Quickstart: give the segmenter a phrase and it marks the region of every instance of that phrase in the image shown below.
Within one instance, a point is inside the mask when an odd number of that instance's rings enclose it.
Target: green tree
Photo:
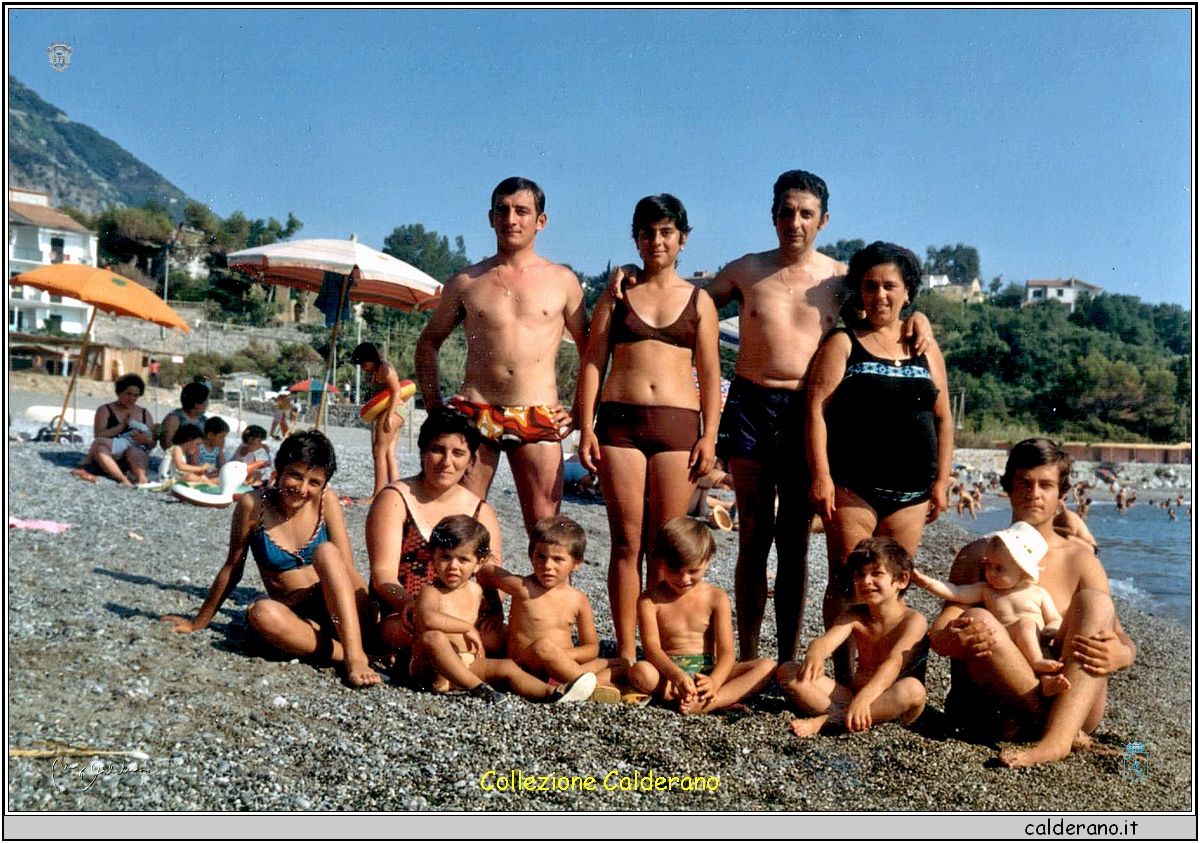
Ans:
[[[936,275],[948,275],[952,284],[967,284],[980,276],[980,263],[978,251],[974,248],[960,243],[952,247],[948,245],[938,248],[930,245],[927,249],[927,257],[924,267],[925,274]]]
[[[992,298],[991,303],[997,307],[1014,308],[1019,308],[1024,300],[1024,288],[1018,284],[1010,282],[999,292],[994,294]]]
[[[817,248],[817,251],[838,261],[848,264],[851,259],[856,252],[864,248],[866,244],[862,239],[856,239],[846,240],[842,239],[831,245],[828,244]]]
[[[1144,396],[1139,408],[1140,416],[1138,430],[1156,441],[1169,437],[1177,421],[1178,407],[1176,400],[1177,380],[1175,375],[1167,369],[1158,367],[1147,370],[1143,376]]]
[[[454,250],[450,249],[449,238],[434,231],[427,231],[421,223],[399,226],[385,238],[383,251],[423,271],[443,283],[470,264],[465,251],[465,242],[461,235],[456,237]]]

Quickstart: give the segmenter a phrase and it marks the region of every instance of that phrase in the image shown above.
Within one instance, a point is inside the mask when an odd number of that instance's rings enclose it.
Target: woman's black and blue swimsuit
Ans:
[[[843,378],[831,398],[825,414],[828,433],[828,454],[833,482],[852,491],[874,508],[880,519],[900,509],[928,500],[937,472],[938,441],[933,409],[939,390],[934,384],[926,355],[898,361],[875,357],[866,351],[852,330],[838,329],[848,335],[852,346]]]

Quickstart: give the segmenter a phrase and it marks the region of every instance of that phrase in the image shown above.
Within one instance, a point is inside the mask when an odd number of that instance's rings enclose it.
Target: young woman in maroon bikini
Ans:
[[[581,464],[600,475],[612,536],[608,585],[619,658],[636,662],[636,607],[641,588],[642,537],[652,544],[661,526],[675,516],[685,515],[698,477],[711,470],[720,410],[720,381],[717,311],[708,294],[680,277],[674,267],[689,230],[685,208],[674,196],[664,194],[643,198],[635,208],[632,232],[644,265],[637,272],[637,285],[628,289],[620,302],[607,290],[600,298],[593,314],[586,358],[582,361],[578,381]],[[663,578],[652,564],[645,579],[648,588]],[[624,267],[613,272],[616,283],[625,277]],[[693,377],[693,361],[700,382],[699,395]],[[611,359],[607,380],[602,376]]]
[[[379,628],[384,645],[393,651],[408,648],[412,644],[414,603],[422,587],[434,580],[433,550],[427,542],[434,526],[449,515],[468,515],[479,521],[491,535],[491,551],[497,562],[501,561],[501,530],[493,508],[459,483],[475,458],[481,436],[473,424],[457,411],[443,408],[433,411],[420,429],[418,440],[422,472],[387,485],[375,497],[366,521],[366,540],[371,573],[371,588],[384,618]],[[505,644],[502,606],[494,591],[485,591],[485,606],[478,625],[486,650],[503,649]]]

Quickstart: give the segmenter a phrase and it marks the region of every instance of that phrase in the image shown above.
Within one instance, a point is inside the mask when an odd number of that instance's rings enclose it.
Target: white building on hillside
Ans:
[[[64,263],[75,263],[96,266],[98,258],[98,236],[72,218],[50,207],[49,195],[42,192],[10,187],[8,210],[9,229],[8,264],[10,277],[46,265]],[[16,331],[31,331],[54,326],[67,333],[82,334],[85,330],[91,314],[91,307],[73,299],[56,296],[30,287],[7,285],[8,329]]]
[[[1055,300],[1067,306],[1069,312],[1073,312],[1076,301],[1084,298],[1098,295],[1103,292],[1103,288],[1072,277],[1068,279],[1038,280],[1029,279],[1026,283],[1025,296],[1021,306],[1038,303],[1049,300]]]

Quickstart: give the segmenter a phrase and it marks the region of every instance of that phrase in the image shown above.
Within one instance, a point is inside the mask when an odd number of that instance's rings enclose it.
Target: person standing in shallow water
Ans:
[[[468,416],[483,436],[478,459],[464,482],[478,497],[486,498],[502,452],[507,453],[527,530],[541,518],[557,513],[562,499],[563,458],[560,440],[574,425],[578,414],[567,411],[559,402],[554,364],[564,331],[569,332],[581,357],[586,356],[587,318],[582,289],[574,272],[534,253],[536,234],[546,226],[545,197],[540,187],[528,179],[513,177],[503,181],[494,189],[487,218],[496,235],[497,254],[456,274],[447,282],[437,308],[418,341],[415,356],[418,382],[428,411],[448,403]],[[464,325],[468,343],[465,379],[459,394],[445,403],[441,391],[437,351],[458,324]]]

